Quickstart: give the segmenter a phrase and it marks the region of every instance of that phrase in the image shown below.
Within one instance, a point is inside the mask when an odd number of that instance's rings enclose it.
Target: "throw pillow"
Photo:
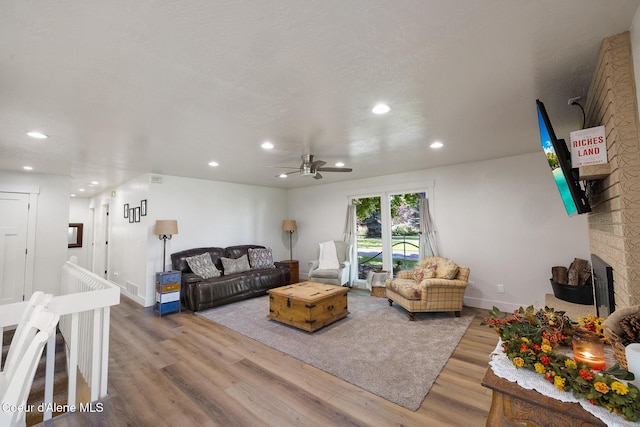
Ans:
[[[251,269],[248,260],[247,255],[243,255],[236,259],[221,257],[220,259],[223,265],[224,273],[226,275],[243,272]]]
[[[423,263],[422,267],[427,273],[431,278],[436,277],[437,277],[438,267],[438,260],[432,257],[432,258],[428,260],[429,261]]]
[[[262,248],[249,248],[248,251],[249,263],[252,269],[261,269],[276,268],[273,261],[272,250],[271,248],[260,249]]]
[[[187,257],[186,260],[187,263],[193,272],[197,275],[205,279],[216,277],[220,277],[220,272],[215,266],[212,261],[210,254],[206,251],[205,253],[191,257]]]
[[[426,269],[420,266],[415,266],[413,272],[413,277],[417,282],[421,282],[423,280],[427,278],[431,278],[435,277],[435,272],[432,270]]]
[[[435,277],[439,278],[450,279],[454,279],[457,275],[459,270],[459,266],[452,261],[445,258],[438,266]]]

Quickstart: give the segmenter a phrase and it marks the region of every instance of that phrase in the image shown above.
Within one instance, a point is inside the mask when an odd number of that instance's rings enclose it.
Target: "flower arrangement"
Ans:
[[[597,317],[589,313],[587,317],[579,317],[578,320],[579,325],[584,329],[591,331],[597,334],[600,338],[603,343],[608,343],[608,340],[604,333],[604,328],[603,324],[604,320],[602,317]]]
[[[547,307],[536,310],[532,306],[525,308],[521,307],[510,315],[503,313],[495,307],[482,323],[496,329],[501,337],[503,350],[516,368],[529,369],[542,375],[559,390],[573,393],[576,397],[586,399],[595,405],[601,406],[634,422],[640,419],[640,390],[626,381],[634,379],[633,374],[620,368],[618,364],[604,371],[594,371],[586,364],[577,362],[555,350],[560,344],[570,345],[572,332],[575,325],[564,313]],[[592,318],[589,324],[595,324]]]
[[[545,338],[554,346],[561,344],[569,345],[571,341],[571,334],[573,326],[571,319],[567,317],[563,311],[556,311],[552,308],[544,307],[546,308],[537,310],[532,306],[525,308],[521,307],[510,315],[505,314],[495,307],[491,311],[488,318],[485,318],[483,324],[494,327],[503,340],[506,341],[516,337],[525,337],[529,339],[537,340],[540,338]]]

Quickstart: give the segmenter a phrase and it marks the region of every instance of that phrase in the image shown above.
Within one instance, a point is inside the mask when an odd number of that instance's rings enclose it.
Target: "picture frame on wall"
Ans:
[[[124,204],[124,219],[129,218],[129,204]]]
[[[141,216],[146,216],[147,214],[147,199],[145,199],[141,201],[140,212]]]
[[[141,213],[141,209],[138,205],[138,207],[135,207],[134,214],[134,222],[140,222]]]
[[[134,221],[134,208],[129,208],[128,216],[129,222],[129,223],[133,223]]]

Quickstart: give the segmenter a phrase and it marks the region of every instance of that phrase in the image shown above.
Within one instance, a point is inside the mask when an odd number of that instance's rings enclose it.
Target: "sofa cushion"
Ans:
[[[386,280],[386,287],[407,299],[414,300],[420,300],[422,293],[419,283],[412,279],[402,279],[394,278],[396,279]]]
[[[248,260],[247,255],[243,255],[236,259],[221,257],[222,262],[224,270],[224,274],[227,275],[243,272],[251,269]]]
[[[270,248],[259,249],[249,248],[248,251],[249,263],[252,269],[262,269],[275,268],[274,261],[273,263],[272,249]]]
[[[214,265],[210,255],[208,252],[206,252],[201,254],[186,258],[186,261],[192,271],[199,276],[205,279],[216,277],[220,276],[220,272]]]

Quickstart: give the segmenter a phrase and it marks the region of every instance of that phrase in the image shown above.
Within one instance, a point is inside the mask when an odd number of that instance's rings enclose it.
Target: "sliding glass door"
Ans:
[[[395,194],[390,196],[390,211],[391,225],[388,231],[390,235],[392,250],[393,270],[394,274],[403,269],[411,269],[416,265],[419,260],[420,248],[420,213],[419,209],[420,205],[420,199],[425,197],[425,193],[405,193],[403,194]]]
[[[382,239],[383,235],[381,203],[381,196],[371,196],[373,197],[356,198],[352,199],[352,203],[356,206],[356,238],[357,270],[358,272],[357,279],[362,280],[366,280],[369,271],[383,269],[384,264],[383,255],[383,244]]]
[[[405,193],[392,193],[388,192],[378,195],[374,195],[367,197],[355,197],[351,199],[356,208],[356,222],[357,226],[355,242],[357,257],[357,280],[365,281],[370,270],[384,270],[391,271],[395,274],[398,270],[411,268],[418,262],[420,250],[419,226],[420,216],[419,211],[420,199],[425,197],[425,192]]]

